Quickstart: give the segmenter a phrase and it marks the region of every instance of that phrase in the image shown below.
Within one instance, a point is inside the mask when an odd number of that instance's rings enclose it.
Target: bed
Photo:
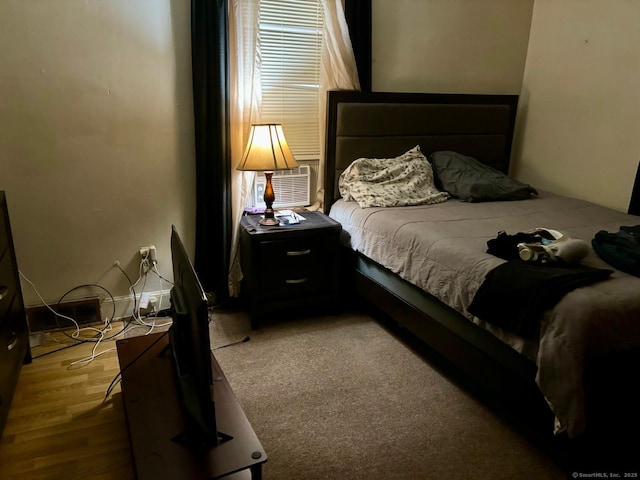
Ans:
[[[422,94],[333,91],[328,94],[327,113],[326,163],[324,174],[324,211],[343,225],[344,243],[355,293],[425,343],[486,400],[514,414],[543,435],[583,439],[638,426],[636,379],[640,366],[640,278],[614,268],[591,249],[581,264],[612,272],[607,279],[569,291],[553,308],[541,311],[537,334],[524,339],[468,312],[468,307],[488,273],[507,261],[487,253],[487,243],[501,231],[520,232],[537,227],[548,227],[589,242],[599,230],[614,232],[624,225],[640,225],[637,216],[612,210],[583,201],[540,191],[530,199],[518,201],[464,202],[454,198],[427,205],[361,208],[356,202],[341,199],[339,177],[357,159],[391,159],[417,146],[426,157],[432,152],[454,151],[508,174],[518,100],[515,95]],[[638,214],[638,180],[629,211]],[[614,299],[594,312],[593,302],[604,301]]]

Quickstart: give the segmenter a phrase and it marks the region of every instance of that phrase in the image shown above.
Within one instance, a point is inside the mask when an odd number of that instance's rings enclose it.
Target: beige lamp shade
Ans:
[[[265,226],[276,226],[280,223],[275,217],[273,207],[275,196],[271,179],[274,171],[295,168],[297,163],[288,145],[280,124],[252,124],[248,143],[242,158],[237,168],[238,170],[259,171],[264,171],[266,182],[264,192],[265,209],[264,217],[259,223]]]
[[[252,124],[248,143],[242,158],[236,170],[257,171],[271,171],[289,169],[296,167],[298,165],[286,141],[281,124]]]

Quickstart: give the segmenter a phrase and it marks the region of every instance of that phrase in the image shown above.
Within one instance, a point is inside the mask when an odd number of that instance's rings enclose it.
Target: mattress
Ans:
[[[540,319],[540,336],[534,341],[520,338],[473,316],[467,310],[488,272],[505,261],[487,253],[487,242],[503,230],[510,234],[538,228],[549,228],[588,242],[601,230],[617,232],[621,226],[638,225],[638,218],[581,200],[540,192],[538,197],[521,201],[467,203],[452,199],[440,204],[386,208],[360,208],[356,202],[336,201],[331,208],[330,216],[342,224],[345,244],[376,262],[452,307],[471,321],[488,330],[520,353],[534,360],[538,367],[536,381],[556,417],[556,433],[565,431],[573,438],[586,430],[583,378],[585,361],[598,355],[640,346],[640,279],[615,269],[598,257],[592,249],[580,263],[589,266],[614,270],[609,279],[576,289],[567,294],[551,309],[544,311]]]

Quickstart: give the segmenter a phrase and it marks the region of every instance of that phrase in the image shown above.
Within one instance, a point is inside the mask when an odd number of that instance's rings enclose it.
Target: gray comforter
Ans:
[[[505,261],[486,253],[487,241],[496,237],[498,232],[516,233],[539,227],[550,228],[589,242],[599,230],[618,231],[620,226],[639,224],[639,218],[583,201],[541,192],[539,198],[510,202],[467,203],[456,200],[434,205],[382,208],[361,208],[354,202],[337,201],[332,207],[330,216],[341,223],[351,247],[440,299],[477,324],[482,326],[523,354],[533,359],[538,366],[536,381],[556,416],[556,434],[565,430],[572,438],[585,431],[585,399],[583,387],[583,365],[588,358],[598,354],[640,346],[640,278],[615,270],[609,279],[567,293],[553,308],[542,314],[539,342],[530,342],[512,335],[469,314],[467,309],[488,272]],[[581,263],[600,268],[612,268],[591,250]]]

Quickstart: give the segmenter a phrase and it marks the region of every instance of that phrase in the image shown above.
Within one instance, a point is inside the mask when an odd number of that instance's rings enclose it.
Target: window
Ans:
[[[323,12],[320,0],[260,0],[259,17],[260,50],[262,59],[261,77],[262,95],[262,121],[282,123],[287,140],[296,158],[302,160],[319,159],[320,150],[318,100],[323,24]]]

